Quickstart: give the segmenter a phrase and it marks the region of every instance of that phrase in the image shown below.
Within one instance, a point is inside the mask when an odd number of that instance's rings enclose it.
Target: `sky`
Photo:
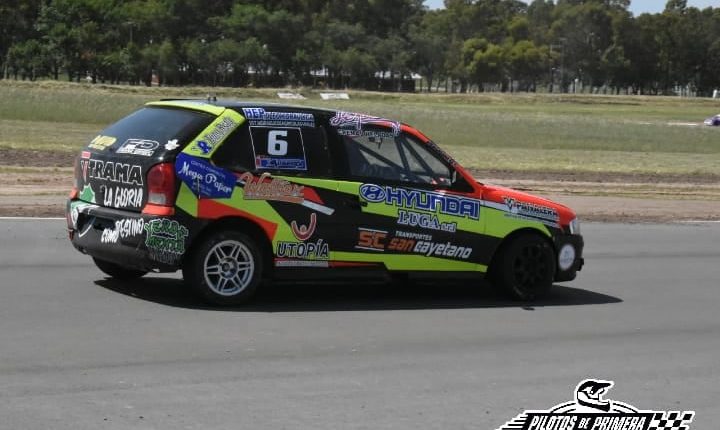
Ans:
[[[657,13],[663,11],[667,0],[632,0],[629,10],[636,16],[642,13]],[[688,0],[688,6],[693,6],[701,9],[712,6],[713,7],[720,7],[720,0]],[[432,9],[443,7],[443,0],[425,0],[425,4]]]

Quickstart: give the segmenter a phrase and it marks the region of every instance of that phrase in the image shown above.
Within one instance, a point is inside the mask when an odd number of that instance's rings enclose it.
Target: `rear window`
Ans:
[[[147,107],[139,110],[118,121],[105,129],[88,144],[88,149],[99,151],[107,151],[113,153],[151,157],[160,156],[168,152],[178,151],[210,124],[214,116],[206,113],[182,109],[174,109],[151,107]]]

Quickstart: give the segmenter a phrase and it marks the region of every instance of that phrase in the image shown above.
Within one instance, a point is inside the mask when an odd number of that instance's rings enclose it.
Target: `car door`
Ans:
[[[348,215],[344,217],[346,233],[352,242],[346,252],[337,254],[338,258],[351,261],[381,262],[390,270],[415,271],[480,271],[476,261],[478,250],[472,238],[482,229],[480,218],[481,202],[464,194],[455,185],[456,173],[452,165],[409,128],[386,120],[373,119],[365,120],[361,119],[355,121],[335,122],[335,141],[342,158],[338,163],[344,166],[339,179],[338,191],[352,197],[352,202],[348,204]]]
[[[331,177],[330,157],[327,142],[327,131],[321,115],[290,108],[274,107],[270,108],[242,108],[248,121],[232,135],[214,157],[215,163],[237,173],[242,187],[242,192],[235,195],[226,203],[238,211],[237,215],[246,217],[264,226],[272,245],[275,267],[328,267],[332,250],[337,237],[337,180]]]

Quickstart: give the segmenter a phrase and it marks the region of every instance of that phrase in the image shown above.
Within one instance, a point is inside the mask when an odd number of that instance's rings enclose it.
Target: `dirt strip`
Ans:
[[[637,182],[594,182],[594,178],[578,176],[573,178],[560,180],[548,177],[539,178],[516,173],[515,179],[507,175],[496,175],[501,177],[484,179],[485,182],[519,189],[545,197],[573,208],[582,220],[592,221],[647,222],[710,221],[720,220],[720,183],[702,180],[695,182],[669,182],[649,183],[646,177],[636,178]],[[67,168],[36,168],[0,166],[0,216],[59,217],[64,216],[65,201],[72,185],[72,170]]]

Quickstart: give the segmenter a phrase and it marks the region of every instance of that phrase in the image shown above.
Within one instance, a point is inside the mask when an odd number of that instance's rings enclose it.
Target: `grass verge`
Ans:
[[[708,99],[685,99],[666,97],[630,97],[616,96],[505,94],[393,94],[351,91],[352,100],[321,102],[315,90],[298,89],[310,99],[291,103],[364,112],[400,120],[416,126],[457,158],[463,165],[476,169],[500,169],[514,171],[559,171],[697,175],[720,175],[720,129],[685,124],[698,124],[705,118],[720,111],[720,102]],[[0,81],[0,163],[4,150],[30,149],[43,151],[74,152],[107,125],[149,101],[170,97],[203,97],[210,92],[226,98],[278,102],[275,89],[191,88],[155,88],[43,82],[35,83]]]

